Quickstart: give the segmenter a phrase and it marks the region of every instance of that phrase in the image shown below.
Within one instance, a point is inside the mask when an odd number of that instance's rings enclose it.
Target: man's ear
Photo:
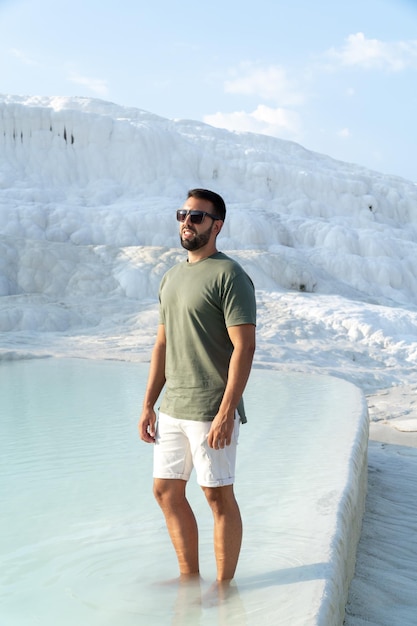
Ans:
[[[223,226],[224,222],[221,220],[216,220],[214,224],[215,231],[216,235],[220,232]]]

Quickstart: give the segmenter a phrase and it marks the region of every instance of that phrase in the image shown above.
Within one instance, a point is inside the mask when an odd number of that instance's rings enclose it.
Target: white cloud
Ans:
[[[265,67],[251,63],[242,63],[238,69],[233,70],[235,76],[225,82],[225,92],[228,93],[256,96],[260,99],[271,101],[282,106],[291,106],[302,104],[305,99],[304,94],[299,90],[295,81],[288,78],[286,70],[282,66],[270,65]]]
[[[346,138],[350,137],[350,132],[348,128],[344,128],[337,132],[338,137]]]
[[[91,78],[81,75],[74,71],[72,71],[68,77],[70,81],[76,84],[82,85],[86,87],[91,91],[96,94],[100,96],[108,96],[108,89],[107,82],[101,79]]]
[[[298,136],[300,128],[300,119],[298,114],[293,111],[281,108],[271,108],[264,105],[260,105],[251,113],[241,111],[230,113],[218,113],[204,116],[204,122],[216,127],[234,131],[255,133],[269,135],[276,137],[296,140]]]
[[[417,68],[417,40],[393,42],[386,42],[375,39],[367,39],[363,33],[359,32],[348,36],[345,44],[340,50],[332,48],[325,54],[342,66],[359,67],[367,69],[386,69],[390,71],[401,71],[411,66]]]
[[[9,51],[11,55],[18,59],[19,60],[26,65],[29,65],[33,66],[38,65],[37,61],[34,60],[26,55],[22,50],[15,48],[11,48]]]

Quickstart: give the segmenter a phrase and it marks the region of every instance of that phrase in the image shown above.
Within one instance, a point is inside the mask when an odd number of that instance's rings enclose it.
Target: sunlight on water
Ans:
[[[317,498],[323,490],[322,507],[332,507],[331,496],[323,487],[332,459],[317,468],[311,484],[311,463],[321,454],[324,440],[330,437],[335,425],[332,407],[342,398],[346,405],[353,387],[335,379],[312,377],[307,386],[303,376],[254,369],[246,396],[249,423],[241,429],[236,490],[244,518],[245,534],[236,582],[223,598],[210,587],[216,575],[212,548],[212,521],[205,499],[192,477],[188,491],[200,525],[202,579],[199,585],[160,584],[177,576],[176,562],[161,514],[151,494],[152,447],[140,442],[135,431],[148,370],[148,364],[62,359],[0,362],[1,472],[2,514],[0,519],[1,603],[6,626],[73,626],[175,624],[259,624],[273,609],[278,597],[282,607],[291,605],[284,588],[291,583],[321,578],[320,538],[314,530],[314,516],[305,524],[311,490]],[[305,510],[288,525],[288,518],[298,497]],[[304,445],[308,453],[296,454]]]

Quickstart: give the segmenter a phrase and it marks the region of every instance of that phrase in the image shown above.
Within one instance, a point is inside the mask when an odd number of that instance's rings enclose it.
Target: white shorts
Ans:
[[[211,422],[180,419],[171,417],[163,413],[159,413],[156,431],[156,438],[154,448],[154,465],[153,474],[154,478],[189,480],[193,467],[196,471],[198,485],[205,487],[216,487],[234,484],[235,475],[236,453],[240,422],[239,415],[236,414],[234,429],[232,436],[231,444],[222,449],[214,449],[209,447],[207,441],[208,434],[211,426]]]

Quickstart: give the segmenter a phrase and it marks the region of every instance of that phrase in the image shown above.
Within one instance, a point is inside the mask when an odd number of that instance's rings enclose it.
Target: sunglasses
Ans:
[[[176,219],[180,222],[184,222],[188,216],[190,218],[190,222],[194,224],[201,224],[203,221],[206,215],[215,220],[221,220],[221,218],[211,214],[207,212],[196,210],[188,210],[181,209],[176,211]]]

